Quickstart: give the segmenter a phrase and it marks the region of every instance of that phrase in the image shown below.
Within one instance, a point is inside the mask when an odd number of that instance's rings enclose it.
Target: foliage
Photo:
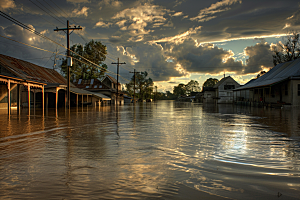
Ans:
[[[260,71],[261,72],[257,75],[257,79],[258,78],[262,76],[268,72],[264,71]]]
[[[191,93],[192,92],[200,92],[200,90],[199,83],[197,81],[193,80],[192,80],[187,84],[185,85],[186,91],[186,92],[189,96]]]
[[[177,97],[186,95],[186,89],[185,85],[181,83],[182,84],[177,85],[179,86],[174,86],[173,90],[173,94],[177,96]]]
[[[203,84],[203,88],[206,87],[213,87],[217,82],[218,84],[218,79],[214,78],[210,78],[206,80]]]
[[[275,45],[272,46],[273,56],[273,62],[274,66],[275,66],[280,63],[286,62],[294,60],[298,58],[300,58],[300,38],[299,34],[295,31],[294,31],[288,35],[286,40],[283,42],[279,42]]]
[[[144,99],[148,99],[152,98],[153,88],[153,84],[154,84],[151,78],[147,78],[148,74],[146,71],[141,73],[136,73],[136,82],[135,87],[140,91],[138,92],[140,93],[136,94],[136,98]],[[134,75],[133,75],[129,83],[126,84],[126,92],[131,96],[133,96],[134,92]]]
[[[105,45],[98,41],[91,40],[91,41],[84,46],[80,44],[76,44],[74,45],[69,49],[73,50],[70,52],[70,56],[73,57],[73,66],[70,67],[71,80],[76,79],[88,79],[97,78],[103,75],[107,69],[107,65],[102,63],[106,58],[107,51]],[[63,59],[62,58],[61,71],[66,78],[67,74],[67,58]],[[86,59],[92,62],[92,63],[89,62],[85,60]]]

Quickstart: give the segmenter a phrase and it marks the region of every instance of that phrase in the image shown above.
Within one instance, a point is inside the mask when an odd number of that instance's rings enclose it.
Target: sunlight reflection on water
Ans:
[[[206,105],[165,101],[147,103],[117,107],[86,108],[72,109],[70,114],[61,109],[56,114],[54,110],[49,110],[43,118],[37,111],[35,116],[28,117],[25,113],[20,116],[14,115],[8,116],[4,113],[0,114],[0,198],[52,198],[85,199],[102,198],[106,199],[127,198],[133,199],[150,198],[175,199],[194,199],[200,195],[211,199],[225,197],[240,199],[263,199],[274,198],[280,191],[286,199],[299,198],[300,169],[299,146],[300,130],[299,123],[300,115],[299,110],[262,109],[229,105]]]

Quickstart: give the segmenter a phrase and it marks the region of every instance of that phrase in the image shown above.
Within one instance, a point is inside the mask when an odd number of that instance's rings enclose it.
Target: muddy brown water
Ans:
[[[206,105],[190,103],[178,103],[171,100],[116,107],[110,106],[98,108],[72,108],[70,113],[63,110],[48,110],[43,118],[39,109],[29,118],[25,109],[19,117],[14,109],[11,116],[7,116],[4,110],[0,110],[0,199],[226,199],[300,199],[300,109],[270,109],[243,107],[228,105]]]

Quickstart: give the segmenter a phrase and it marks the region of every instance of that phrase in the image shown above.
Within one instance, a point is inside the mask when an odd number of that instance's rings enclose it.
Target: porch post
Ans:
[[[44,110],[45,102],[44,104],[45,99],[44,94],[44,84],[42,87],[42,107],[43,117],[44,115]]]
[[[11,88],[10,80],[8,80],[8,87],[7,91],[8,103],[8,115],[12,114],[11,113],[11,96],[10,92]]]
[[[17,114],[20,114],[21,98],[20,91],[20,86],[18,83],[17,88]]]
[[[35,106],[36,102],[36,89],[32,90],[34,91],[34,116],[35,114],[36,104]]]
[[[56,92],[55,103],[55,107],[57,111],[58,105],[58,88],[56,88]]]
[[[87,96],[87,108],[88,106],[88,94]]]
[[[82,97],[82,109],[83,107],[83,94],[81,95]]]
[[[65,104],[64,102],[65,106],[65,111],[67,108],[67,92],[65,92]],[[70,104],[70,97],[69,95],[68,103]]]
[[[30,106],[31,108],[30,103],[30,86],[29,82],[27,86],[28,92],[28,113],[30,117]]]
[[[78,109],[78,94],[76,94],[76,105]]]

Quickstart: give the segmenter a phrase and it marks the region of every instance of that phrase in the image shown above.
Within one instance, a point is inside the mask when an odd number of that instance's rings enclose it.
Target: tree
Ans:
[[[264,71],[260,71],[261,72],[257,75],[257,79],[258,78],[262,76],[268,72]]]
[[[147,99],[152,97],[153,87],[154,84],[151,78],[147,78],[148,74],[146,71],[144,72],[143,72],[135,74],[136,78],[136,89],[139,89],[138,98],[143,99]],[[133,76],[130,81],[130,82],[125,85],[127,93],[131,96],[133,96],[134,91],[134,74]]]
[[[280,63],[286,62],[294,60],[298,58],[300,58],[300,38],[299,34],[295,31],[292,32],[292,33],[288,35],[286,40],[282,42],[281,41],[277,43],[278,44],[272,46],[273,56],[273,62],[274,66],[275,66]]]
[[[186,92],[189,96],[191,93],[192,92],[200,92],[200,90],[199,83],[197,81],[193,80],[191,80],[187,85],[186,83],[185,89],[186,87]]]
[[[185,85],[181,83],[182,84],[177,85],[179,86],[174,86],[173,90],[173,94],[177,96],[177,97],[181,96],[186,95],[186,89]]]
[[[102,63],[105,61],[107,52],[106,47],[105,45],[98,41],[91,40],[91,41],[84,46],[80,44],[76,44],[74,45],[70,48],[71,50],[70,54],[73,58],[73,65],[70,69],[71,77],[71,81],[75,79],[88,79],[97,78],[103,75],[107,69],[107,65]],[[62,58],[61,71],[66,78],[67,74],[67,58],[63,59]],[[91,61],[92,63],[88,62]]]
[[[218,81],[219,80],[214,78],[210,78],[206,80],[203,84],[203,88],[206,87],[213,87]]]

